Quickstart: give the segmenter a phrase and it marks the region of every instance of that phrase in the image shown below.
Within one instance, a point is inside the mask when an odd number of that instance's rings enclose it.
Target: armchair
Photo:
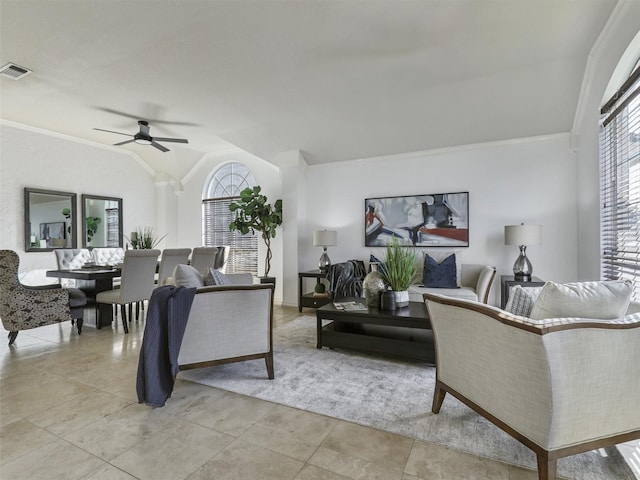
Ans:
[[[556,459],[640,438],[640,347],[640,318],[635,305],[631,304],[625,317],[612,320],[599,320],[580,318],[558,318],[541,321],[530,320],[481,303],[431,294],[424,294],[433,330],[436,349],[436,383],[431,411],[437,415],[448,392],[536,453],[539,480],[556,479]]]
[[[22,285],[18,279],[19,259],[17,253],[11,250],[0,250],[0,315],[4,328],[9,331],[9,345],[13,344],[20,330],[25,330],[74,319],[76,319],[78,334],[81,334],[83,322],[83,308],[86,303],[86,295],[80,290],[69,288],[63,288],[59,285],[30,286]]]

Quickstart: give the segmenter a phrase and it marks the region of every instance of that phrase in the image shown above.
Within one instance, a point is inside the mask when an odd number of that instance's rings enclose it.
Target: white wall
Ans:
[[[583,83],[573,131],[573,143],[577,150],[578,166],[578,219],[579,231],[577,248],[578,256],[578,279],[583,281],[600,279],[599,202],[599,146],[598,141],[600,108],[608,98],[604,97],[609,81],[617,70],[617,77],[621,79],[623,70],[628,75],[640,52],[640,47],[637,36],[640,29],[640,1],[632,0],[621,0],[616,7],[608,22],[591,52]],[[631,54],[627,56],[621,65],[618,64],[635,37]]]
[[[577,241],[576,168],[575,158],[569,147],[569,135],[553,136],[457,148],[435,152],[425,152],[310,167],[306,169],[308,231],[300,233],[301,270],[315,269],[321,252],[320,248],[312,246],[312,231],[324,228],[338,230],[338,246],[328,248],[332,263],[353,259],[368,260],[370,253],[384,256],[384,248],[364,248],[364,198],[373,197],[468,191],[470,200],[470,247],[460,249],[459,255],[463,263],[484,263],[496,266],[499,274],[512,274],[512,266],[518,254],[518,247],[504,246],[503,225],[523,223],[542,224],[542,246],[528,248],[527,253],[533,264],[535,275],[545,279],[559,281],[575,281],[577,274],[577,258],[575,246]],[[498,304],[499,282],[494,286],[492,303]]]
[[[16,250],[20,256],[20,271],[56,268],[56,261],[53,252],[24,252],[24,186],[77,193],[76,217],[81,228],[81,212],[80,197],[82,193],[123,198],[123,218],[125,234],[140,226],[156,226],[154,179],[148,170],[144,168],[134,156],[114,148],[105,147],[4,121],[0,121],[0,248]],[[77,234],[78,247],[81,247],[81,236]]]

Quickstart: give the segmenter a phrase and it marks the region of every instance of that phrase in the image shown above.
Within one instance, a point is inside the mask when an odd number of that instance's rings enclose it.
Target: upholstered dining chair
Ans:
[[[128,333],[127,317],[126,312],[126,305],[129,304],[129,321],[132,316],[132,303],[142,302],[149,299],[155,286],[155,274],[158,258],[161,252],[155,249],[137,249],[135,250],[126,250],[121,272],[121,281],[120,288],[110,290],[98,293],[95,300],[99,303],[103,303],[116,304],[121,306],[121,314],[124,331]],[[139,304],[137,304],[136,312],[138,320],[139,310]]]
[[[61,248],[59,249],[55,249],[54,252],[56,258],[58,269],[79,269],[86,263],[94,261],[90,250],[85,249]],[[65,279],[61,279],[61,285],[64,287],[76,287],[76,281],[72,279]]]
[[[86,304],[86,296],[81,290],[70,288],[62,288],[59,284],[36,286],[29,286],[21,284],[18,277],[19,265],[19,256],[14,250],[0,250],[0,318],[5,329],[9,331],[9,345],[13,344],[19,331],[76,319],[78,334],[81,334],[83,322],[83,308]]]
[[[214,267],[216,258],[217,251],[218,251],[217,247],[195,247],[192,252],[190,264],[192,266],[199,271],[201,275],[206,275],[209,269]]]
[[[171,276],[175,267],[179,264],[188,264],[189,256],[191,253],[191,248],[178,248],[174,249],[163,249],[158,272],[158,278],[157,282],[158,286],[164,285],[167,278]]]
[[[123,262],[125,254],[125,250],[120,247],[101,247],[99,248],[93,248],[92,251],[93,260],[96,264],[101,265],[115,265]]]

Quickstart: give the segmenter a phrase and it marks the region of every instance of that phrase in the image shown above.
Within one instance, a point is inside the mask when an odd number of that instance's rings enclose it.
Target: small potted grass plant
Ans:
[[[396,297],[396,307],[401,307],[408,306],[409,302],[408,289],[413,282],[417,269],[416,260],[417,256],[414,250],[409,247],[401,245],[396,237],[392,237],[391,242],[387,244],[385,261],[379,265],[380,272]]]

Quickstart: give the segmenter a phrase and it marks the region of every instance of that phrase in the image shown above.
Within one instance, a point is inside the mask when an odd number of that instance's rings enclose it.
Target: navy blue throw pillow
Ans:
[[[435,288],[457,288],[456,259],[455,254],[450,255],[439,264],[438,262],[427,254],[425,253],[423,273],[423,283],[424,287]]]

